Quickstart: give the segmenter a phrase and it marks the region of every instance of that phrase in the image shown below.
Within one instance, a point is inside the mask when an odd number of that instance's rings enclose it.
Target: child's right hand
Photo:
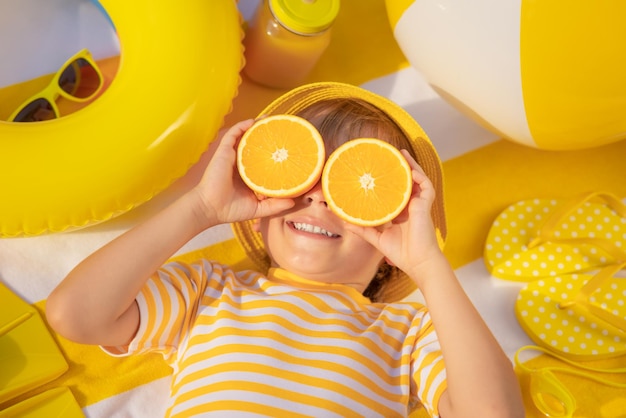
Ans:
[[[211,148],[214,152],[197,185],[160,211],[119,236],[78,264],[59,285],[47,299],[47,315],[51,326],[63,336],[77,342],[110,346],[126,345],[134,338],[140,323],[140,314],[136,299],[147,279],[187,242],[201,231],[217,224],[263,217],[290,208],[295,202],[290,199],[259,199],[240,179],[236,166],[236,145],[243,134],[254,122],[249,120],[234,125]]]
[[[269,216],[290,208],[294,205],[293,199],[268,198],[257,195],[247,187],[240,177],[236,165],[236,152],[237,146],[242,136],[254,123],[253,118],[238,123],[229,128],[220,139],[199,183],[191,192],[196,195],[199,206],[198,215],[207,227],[217,224],[234,222]]]

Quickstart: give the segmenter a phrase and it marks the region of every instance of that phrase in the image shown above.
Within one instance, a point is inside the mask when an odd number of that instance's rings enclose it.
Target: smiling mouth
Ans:
[[[328,231],[323,228],[309,224],[305,223],[297,222],[288,222],[296,230],[314,234],[325,236],[331,238],[339,238],[340,235]]]

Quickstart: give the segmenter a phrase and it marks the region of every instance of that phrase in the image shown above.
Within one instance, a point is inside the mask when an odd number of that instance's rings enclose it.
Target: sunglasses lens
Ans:
[[[87,98],[95,94],[101,86],[102,81],[98,73],[88,61],[82,58],[74,60],[69,66],[67,66],[59,78],[59,87],[66,93],[74,97],[81,99]]]
[[[35,122],[49,120],[56,118],[57,116],[54,109],[48,100],[40,98],[31,102],[18,113],[13,120],[15,122]]]

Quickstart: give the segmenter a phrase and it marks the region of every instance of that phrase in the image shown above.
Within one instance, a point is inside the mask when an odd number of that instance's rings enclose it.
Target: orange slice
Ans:
[[[329,157],[322,174],[322,182],[323,194],[330,209],[341,218],[351,223],[364,226],[379,226],[396,218],[407,204],[410,198],[413,183],[410,166],[398,149],[386,142],[371,138],[360,138],[346,142],[335,150]]]
[[[290,115],[273,115],[259,120],[243,134],[237,150],[237,166],[241,177],[248,187],[259,194],[270,197],[294,197],[302,194],[314,186],[319,179],[324,165],[325,157],[325,149],[323,139],[315,127],[309,122],[301,117]]]

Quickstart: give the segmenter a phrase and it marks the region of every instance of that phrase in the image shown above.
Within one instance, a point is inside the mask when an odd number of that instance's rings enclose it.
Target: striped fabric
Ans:
[[[156,351],[161,353],[174,370],[168,417],[194,416],[248,416],[262,414],[266,416],[369,416],[407,416],[410,406],[422,403],[432,415],[437,416],[437,402],[445,387],[445,371],[439,345],[426,307],[417,303],[373,304],[356,290],[347,286],[321,284],[296,277],[281,269],[272,269],[267,278],[250,270],[237,273],[225,266],[204,260],[190,264],[173,262],[166,265],[147,283],[138,299],[142,321],[137,335],[128,347],[108,347],[108,353],[119,356]]]

